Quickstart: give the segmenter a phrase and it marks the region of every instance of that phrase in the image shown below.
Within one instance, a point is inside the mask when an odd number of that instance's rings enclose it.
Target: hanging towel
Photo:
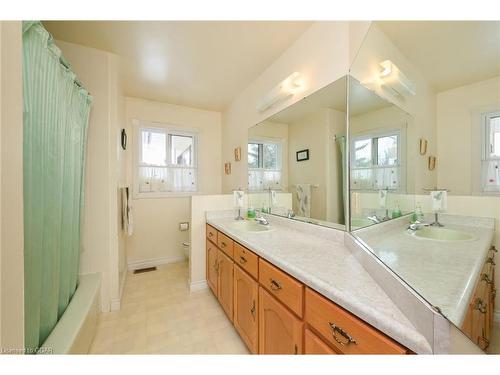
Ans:
[[[234,207],[239,209],[244,207],[244,191],[239,190],[235,190],[234,192],[233,190],[234,203]]]
[[[311,209],[311,184],[296,184],[296,196],[298,204],[298,216],[306,217],[309,218]]]
[[[433,212],[445,211],[447,208],[447,191],[443,190],[437,190],[435,191],[431,191],[431,196],[432,208]]]
[[[388,191],[386,190],[379,190],[379,204],[380,208],[386,208],[387,200],[387,195]]]

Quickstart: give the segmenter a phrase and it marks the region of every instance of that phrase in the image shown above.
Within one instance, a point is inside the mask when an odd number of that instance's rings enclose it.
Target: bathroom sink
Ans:
[[[245,221],[239,221],[231,223],[230,226],[232,228],[239,231],[250,232],[260,233],[263,232],[268,232],[274,230],[273,228],[272,228],[268,225],[262,225],[255,221],[243,220]]]
[[[410,234],[418,238],[427,239],[441,241],[469,241],[477,239],[475,236],[469,233],[457,230],[443,228],[429,227],[424,228],[420,229]]]
[[[351,226],[354,228],[360,228],[370,226],[374,224],[374,222],[368,219],[364,218],[352,218],[351,221]]]

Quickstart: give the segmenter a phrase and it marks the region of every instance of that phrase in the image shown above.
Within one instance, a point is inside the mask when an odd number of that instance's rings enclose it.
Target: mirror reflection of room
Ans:
[[[344,189],[346,126],[346,78],[344,77],[255,126],[249,129],[248,144],[248,188],[251,204],[255,204],[262,211],[303,221],[344,229],[345,220],[344,203]]]
[[[351,68],[350,103],[351,171],[351,227],[355,236],[371,251],[483,350],[494,353],[496,349],[491,344],[500,333],[498,305],[495,301],[498,278],[495,274],[495,244],[498,240],[495,222],[499,219],[498,198],[500,186],[500,22],[376,22],[372,26]],[[382,102],[368,113],[356,113],[367,101],[362,98]],[[386,121],[378,114],[390,112],[394,117]],[[368,118],[367,125],[360,121]]]

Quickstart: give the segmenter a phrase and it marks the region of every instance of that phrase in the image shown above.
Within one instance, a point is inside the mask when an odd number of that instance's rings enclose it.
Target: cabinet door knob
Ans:
[[[222,241],[221,243],[221,247],[226,247],[227,246],[225,242]]]
[[[242,256],[240,256],[240,262],[239,260],[240,264],[243,264],[247,262],[247,260]]]
[[[213,237],[213,233],[212,232],[208,232],[210,233],[208,234],[210,238]]]
[[[352,337],[345,331],[342,328],[331,322],[329,322],[330,328],[331,328],[333,337],[336,342],[343,346],[346,346],[352,343],[357,344],[356,340]],[[343,338],[347,341],[345,341],[341,340],[337,335],[338,334]]]
[[[280,283],[277,281],[273,279],[270,279],[270,288],[275,291],[278,291],[283,288],[282,287]]]

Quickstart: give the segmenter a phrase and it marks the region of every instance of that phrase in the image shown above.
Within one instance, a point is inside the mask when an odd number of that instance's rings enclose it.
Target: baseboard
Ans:
[[[190,283],[189,288],[190,292],[195,292],[207,289],[208,288],[208,284],[206,280],[201,280],[203,281],[192,282]]]
[[[138,269],[158,266],[161,265],[171,263],[176,263],[186,261],[186,257],[184,256],[176,256],[172,257],[165,257],[157,258],[141,261],[129,262],[128,265],[128,269],[132,271]]]
[[[494,322],[498,324],[500,324],[500,310],[495,310],[494,313]]]

